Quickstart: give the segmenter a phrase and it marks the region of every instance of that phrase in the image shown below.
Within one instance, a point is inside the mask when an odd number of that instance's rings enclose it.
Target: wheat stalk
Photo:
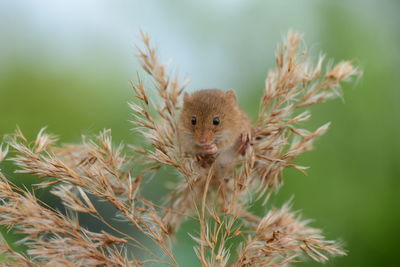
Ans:
[[[181,83],[178,75],[168,72],[167,67],[161,63],[148,35],[142,32],[143,49],[139,49],[138,57],[144,70],[152,80],[152,85],[146,87],[138,74],[138,81],[131,84],[136,98],[129,104],[132,110],[135,129],[150,146],[113,146],[110,130],[105,130],[95,138],[83,137],[81,144],[57,144],[57,137],[47,133],[42,129],[34,141],[29,142],[18,128],[14,134],[5,136],[4,145],[0,145],[0,160],[11,160],[19,173],[29,173],[41,178],[38,188],[51,187],[51,193],[60,198],[68,211],[67,215],[55,210],[38,200],[33,194],[12,185],[0,171],[0,224],[14,229],[25,236],[21,241],[28,249],[26,254],[13,251],[3,239],[0,251],[5,257],[3,266],[139,266],[157,264],[179,266],[172,250],[174,233],[178,231],[181,223],[186,220],[198,220],[199,230],[189,234],[197,244],[194,251],[201,266],[284,266],[299,261],[304,253],[316,261],[325,262],[329,255],[345,255],[337,242],[325,240],[319,229],[313,228],[286,204],[280,208],[271,210],[261,217],[249,212],[253,198],[263,198],[264,203],[273,191],[282,185],[284,168],[293,168],[303,171],[307,168],[294,164],[295,159],[305,152],[311,150],[315,140],[328,130],[328,123],[313,131],[309,131],[298,126],[309,119],[311,113],[305,108],[339,95],[340,83],[348,81],[361,72],[349,62],[343,61],[330,68],[324,64],[324,56],[319,56],[315,63],[301,45],[302,39],[298,33],[290,32],[276,53],[276,68],[268,73],[254,128],[254,134],[250,148],[235,170],[221,181],[214,181],[211,174],[214,166],[204,170],[196,163],[196,159],[181,153],[177,138],[177,117],[181,108],[182,94],[188,84],[188,80]],[[176,169],[180,180],[166,198],[164,205],[158,205],[141,197],[141,182],[166,164]],[[134,226],[159,248],[148,246],[133,236],[116,229],[104,219],[92,201],[93,197],[111,203],[117,211],[116,216]],[[77,218],[78,213],[89,214],[110,227],[111,232],[93,232],[81,227]],[[131,165],[141,165],[141,172],[132,177]],[[130,246],[141,253],[128,253]]]

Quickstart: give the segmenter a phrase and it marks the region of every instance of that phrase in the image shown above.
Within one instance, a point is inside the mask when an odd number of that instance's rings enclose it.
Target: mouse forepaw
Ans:
[[[250,130],[241,134],[240,138],[241,142],[238,151],[241,155],[245,155],[246,152],[248,147],[250,146],[250,142],[252,137],[251,131]]]

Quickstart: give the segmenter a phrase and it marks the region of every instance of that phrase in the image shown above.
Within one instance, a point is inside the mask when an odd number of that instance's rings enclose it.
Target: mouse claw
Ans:
[[[241,141],[238,151],[241,155],[245,155],[246,152],[248,147],[249,147],[251,139],[252,138],[251,131],[247,131],[243,133],[242,133],[240,137],[240,141]]]

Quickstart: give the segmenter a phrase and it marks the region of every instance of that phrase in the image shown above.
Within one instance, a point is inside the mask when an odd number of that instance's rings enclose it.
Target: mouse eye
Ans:
[[[196,117],[193,116],[191,119],[191,123],[192,125],[196,125],[197,120]]]
[[[219,117],[215,117],[213,120],[213,125],[219,125],[220,124],[220,120]]]

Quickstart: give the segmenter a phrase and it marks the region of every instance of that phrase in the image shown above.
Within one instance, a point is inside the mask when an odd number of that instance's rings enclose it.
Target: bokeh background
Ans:
[[[42,127],[47,125],[50,132],[58,134],[63,142],[79,142],[81,134],[94,134],[105,128],[111,128],[116,142],[137,143],[129,121],[131,115],[126,103],[133,98],[128,80],[135,79],[138,66],[135,45],[139,43],[139,29],[148,32],[157,43],[163,59],[179,67],[180,73],[191,77],[190,89],[207,88],[235,89],[238,93],[242,107],[254,117],[266,74],[274,65],[274,53],[277,44],[290,28],[302,32],[309,47],[314,54],[324,51],[329,58],[353,60],[365,73],[358,82],[343,86],[344,97],[312,108],[313,119],[307,126],[313,129],[327,121],[332,122],[330,131],[318,140],[315,150],[304,155],[297,163],[311,166],[307,176],[293,171],[285,172],[285,184],[268,205],[279,205],[294,195],[294,208],[302,211],[303,217],[316,219],[312,225],[323,229],[328,238],[343,240],[349,256],[332,259],[326,266],[398,266],[398,253],[400,233],[400,159],[400,74],[400,0],[347,0],[325,1],[299,0],[249,1],[241,0],[185,1],[169,0],[128,1],[76,0],[62,1],[40,0],[36,1],[2,0],[0,4],[0,134],[11,133],[18,124],[29,138],[33,138]],[[184,231],[193,230],[188,222],[178,236],[177,255],[182,266],[197,266],[192,248],[193,243]],[[5,163],[2,168],[20,184],[28,187],[35,180],[31,177],[14,175],[10,166]],[[153,187],[149,195],[155,196],[166,189]],[[17,240],[18,236],[10,232],[5,234],[9,241]],[[38,192],[47,201],[54,201],[46,192]],[[320,266],[309,261],[299,266]]]

